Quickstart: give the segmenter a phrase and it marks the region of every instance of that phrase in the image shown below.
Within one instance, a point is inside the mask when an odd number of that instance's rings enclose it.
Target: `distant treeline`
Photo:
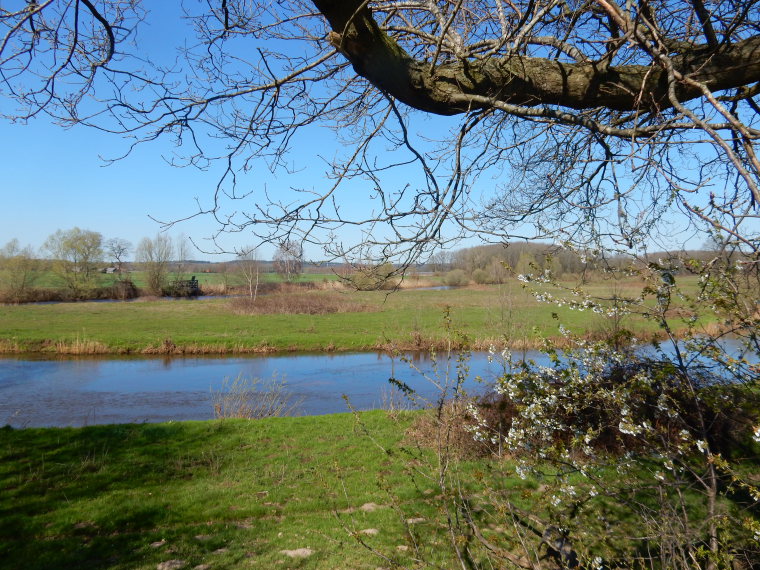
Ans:
[[[685,260],[708,261],[717,255],[731,257],[740,262],[744,256],[739,252],[720,252],[708,249],[671,252],[655,252],[639,256],[617,255],[604,255],[596,251],[579,252],[544,243],[512,243],[482,245],[449,252],[439,252],[430,258],[423,269],[443,276],[447,284],[457,286],[473,282],[480,284],[496,284],[518,275],[539,274],[549,270],[555,278],[586,275],[608,270],[640,267],[651,264],[660,265],[669,271],[676,272],[685,270]]]

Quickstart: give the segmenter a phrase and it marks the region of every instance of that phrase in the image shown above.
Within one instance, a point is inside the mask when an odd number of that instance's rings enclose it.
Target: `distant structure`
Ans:
[[[188,280],[175,280],[170,283],[170,295],[176,297],[196,297],[202,294],[198,281],[194,275]]]

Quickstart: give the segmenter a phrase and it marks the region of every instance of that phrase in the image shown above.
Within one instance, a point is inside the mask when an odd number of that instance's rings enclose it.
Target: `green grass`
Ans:
[[[51,568],[154,568],[164,560],[182,559],[188,568],[207,563],[213,568],[267,568],[282,564],[287,568],[375,568],[383,564],[352,538],[350,532],[373,528],[380,533],[363,539],[408,564],[410,558],[395,547],[406,544],[403,517],[435,517],[435,506],[429,490],[417,488],[405,474],[397,452],[403,431],[412,416],[408,415],[398,423],[389,419],[384,412],[363,412],[361,429],[351,414],[312,417],[132,425],[92,426],[87,428],[0,430],[0,568],[46,569]],[[300,561],[288,558],[279,551],[310,547],[316,553]],[[401,511],[395,511],[384,487],[390,487]],[[380,507],[367,513],[359,508],[370,502]],[[446,565],[445,553],[427,552]],[[378,447],[378,443],[395,452],[389,456]]]
[[[608,319],[587,311],[575,311],[538,302],[515,282],[506,285],[448,290],[404,290],[389,294],[385,292],[350,292],[310,291],[309,296],[345,295],[350,301],[364,305],[367,311],[316,315],[300,314],[274,314],[252,315],[236,314],[229,299],[215,299],[196,301],[167,299],[118,303],[81,302],[44,305],[0,305],[0,350],[7,352],[130,353],[156,353],[168,346],[181,353],[239,353],[276,350],[281,351],[365,350],[391,346],[407,349],[424,349],[445,342],[444,314],[449,314],[452,330],[465,334],[477,349],[491,345],[536,346],[541,335],[557,337],[559,322],[575,333],[605,336],[610,328]],[[655,323],[631,319],[625,322],[640,338],[658,332]],[[597,292],[605,293],[603,286],[596,286]]]
[[[568,500],[560,507],[549,506],[551,494],[557,491],[549,465],[540,479],[523,480],[515,476],[510,460],[480,459],[460,460],[445,454],[447,492],[438,487],[438,462],[432,450],[419,449],[405,432],[420,412],[371,412],[308,417],[95,426],[82,428],[0,429],[0,569],[153,569],[167,560],[183,560],[185,569],[203,565],[214,569],[265,568],[373,569],[398,565],[414,569],[416,557],[440,568],[458,568],[448,533],[444,505],[466,501],[480,529],[492,542],[517,554],[522,551],[504,510],[507,501],[541,521],[567,521],[581,551],[633,554],[638,544],[629,537],[644,534],[646,522],[613,498],[620,474],[613,468],[595,472],[597,486],[612,495],[591,500]],[[638,477],[630,473],[627,480],[640,486],[636,505],[655,500],[648,462],[642,458]],[[704,499],[697,490],[686,490],[686,508],[695,522],[704,519]],[[720,501],[734,516],[757,516],[754,510],[739,510],[747,498],[739,496],[736,504]],[[281,551],[311,548],[313,555],[293,560]],[[485,557],[485,550],[471,543],[473,557]],[[589,482],[577,475],[567,482],[583,486]],[[391,558],[392,563],[373,554],[366,546]],[[756,472],[756,455],[746,466]]]

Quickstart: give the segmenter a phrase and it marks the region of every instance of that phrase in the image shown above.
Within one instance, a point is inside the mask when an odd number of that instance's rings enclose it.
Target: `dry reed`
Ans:
[[[373,310],[369,306],[352,301],[348,297],[338,293],[300,290],[301,291],[286,291],[257,297],[255,301],[249,297],[239,297],[231,300],[230,305],[235,314],[308,314],[312,315],[321,314],[357,312],[365,312]]]
[[[265,381],[259,378],[249,378],[239,375],[235,379],[225,378],[221,390],[212,393],[215,418],[232,418],[255,419],[295,415],[303,399],[294,399],[293,394],[287,390],[284,380],[274,376],[271,380]]]

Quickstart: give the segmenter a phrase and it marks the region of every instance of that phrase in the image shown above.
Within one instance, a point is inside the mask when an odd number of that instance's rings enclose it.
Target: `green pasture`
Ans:
[[[435,454],[407,431],[425,412],[378,412],[251,420],[227,419],[202,422],[109,425],[80,428],[0,428],[0,569],[154,569],[169,561],[181,561],[177,568],[268,568],[371,569],[395,567],[417,568],[420,560],[435,568],[458,568],[446,522],[446,509],[466,498],[477,525],[492,544],[519,553],[522,547],[504,526],[510,517],[496,507],[506,501],[539,520],[561,520],[569,524],[579,548],[605,554],[637,551],[637,540],[647,526],[619,503],[602,496],[569,502],[563,507],[551,507],[549,498],[557,489],[549,468],[540,480],[517,478],[511,460]],[[705,517],[704,500],[697,489],[688,489],[682,505],[696,521]],[[740,494],[720,502],[720,510],[733,516],[756,517],[754,508],[737,511],[748,499]],[[615,469],[594,470],[594,482],[602,489],[617,489],[619,474]],[[659,463],[640,458],[639,473],[628,476],[637,485],[650,480]],[[648,504],[657,497],[645,484],[634,497]],[[745,470],[757,472],[756,454],[744,460]],[[446,492],[440,486],[439,465],[447,465]],[[486,551],[471,542],[472,555],[479,559]],[[571,485],[585,485],[579,474],[569,479]],[[300,550],[306,557],[292,558],[288,555]],[[473,447],[472,439],[455,446]]]
[[[466,336],[471,345],[481,348],[491,345],[536,346],[542,336],[557,337],[560,323],[575,334],[608,337],[615,325],[605,316],[539,302],[517,283],[448,290],[403,290],[395,292],[307,291],[318,302],[320,297],[339,296],[364,307],[364,311],[320,314],[241,314],[233,308],[234,299],[182,300],[163,299],[122,302],[89,302],[0,306],[0,344],[5,352],[134,353],[169,352],[220,353],[270,351],[368,350],[395,346],[406,349],[424,349]],[[658,332],[658,324],[628,316],[620,325],[631,328],[641,339]],[[631,293],[642,285],[630,283]],[[598,285],[596,293],[604,295],[603,285]]]
[[[313,417],[133,425],[96,426],[78,429],[0,429],[0,555],[0,568],[48,569],[53,568],[153,569],[167,560],[182,560],[188,569],[204,563],[214,568],[375,568],[382,562],[351,537],[353,532],[376,529],[378,534],[362,534],[362,539],[408,564],[411,557],[395,547],[408,545],[401,516],[429,518],[434,512],[433,501],[407,479],[399,462],[379,449],[378,444],[396,452],[408,418],[400,423],[391,422],[382,412],[363,413],[361,429],[351,414]],[[290,558],[280,551],[310,548],[314,553],[304,559]],[[393,487],[396,509],[383,487]]]

